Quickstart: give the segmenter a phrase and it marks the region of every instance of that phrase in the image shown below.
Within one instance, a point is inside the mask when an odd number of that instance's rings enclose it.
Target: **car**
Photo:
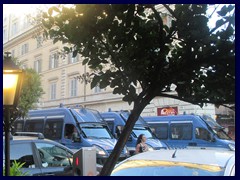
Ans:
[[[17,162],[24,163],[22,171],[28,175],[33,176],[69,176],[73,174],[72,162],[73,154],[74,152],[68,148],[54,141],[43,138],[45,137],[40,133],[33,133],[21,134],[21,133],[17,135],[11,136],[10,141],[10,166],[16,160]],[[5,158],[4,143],[5,138],[3,141],[3,157]],[[6,163],[4,158],[3,160],[3,165]]]
[[[215,149],[169,149],[167,150],[160,150],[150,151],[138,154],[131,157],[127,159],[116,165],[111,174],[111,176],[235,176],[235,152],[231,151]]]

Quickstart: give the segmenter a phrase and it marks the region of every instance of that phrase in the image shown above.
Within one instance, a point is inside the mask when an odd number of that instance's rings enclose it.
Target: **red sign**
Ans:
[[[178,107],[167,107],[163,108],[157,108],[157,115],[160,116],[175,115],[179,114],[178,113]]]

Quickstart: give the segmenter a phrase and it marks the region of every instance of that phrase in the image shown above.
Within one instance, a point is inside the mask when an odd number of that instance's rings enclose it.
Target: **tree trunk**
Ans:
[[[128,119],[122,133],[121,134],[115,146],[113,151],[110,155],[108,159],[105,163],[99,175],[100,176],[109,176],[111,173],[116,164],[119,157],[131,133],[133,128],[141,113],[146,106],[152,99],[153,98],[146,98],[143,100],[142,98],[141,103],[135,103],[132,111],[128,118]]]

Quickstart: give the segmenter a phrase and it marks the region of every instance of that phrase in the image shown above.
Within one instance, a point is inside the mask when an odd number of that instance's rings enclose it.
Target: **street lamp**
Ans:
[[[9,176],[10,174],[10,125],[11,127],[10,120],[10,110],[16,107],[17,105],[20,94],[23,76],[23,73],[21,69],[11,60],[10,53],[6,52],[4,57],[3,66],[3,106],[5,113],[4,121],[5,141],[5,176]]]

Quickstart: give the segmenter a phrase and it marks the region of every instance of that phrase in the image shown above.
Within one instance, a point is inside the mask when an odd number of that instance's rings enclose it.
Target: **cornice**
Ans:
[[[34,33],[39,32],[39,29],[37,29],[41,26],[37,25],[39,26],[35,26],[27,30],[20,34],[8,41],[3,44],[3,49],[6,49],[11,48],[11,47],[16,45],[24,39],[30,36],[32,36],[29,38],[33,38],[32,35],[33,37]]]

